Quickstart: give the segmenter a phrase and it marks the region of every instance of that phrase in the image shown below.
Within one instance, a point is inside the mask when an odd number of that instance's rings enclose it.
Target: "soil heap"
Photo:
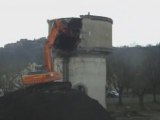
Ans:
[[[72,89],[69,85],[65,85],[65,88],[62,84],[58,85],[54,83],[49,83],[51,84],[36,85],[23,89],[16,91],[5,96],[1,98],[0,99],[0,120],[113,120],[110,116],[106,111],[96,100],[92,99],[85,94],[77,90]]]

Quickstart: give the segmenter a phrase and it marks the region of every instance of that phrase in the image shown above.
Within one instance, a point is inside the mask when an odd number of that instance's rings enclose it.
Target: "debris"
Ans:
[[[67,34],[62,32],[61,34],[60,32],[56,39],[54,46],[55,49],[57,50],[57,49],[62,51],[65,52],[71,52],[76,49],[78,44],[79,44],[80,40],[80,33],[82,25],[81,20],[80,18],[73,18],[69,20],[62,19],[61,22],[62,20],[63,24],[65,24],[68,32],[67,33]]]

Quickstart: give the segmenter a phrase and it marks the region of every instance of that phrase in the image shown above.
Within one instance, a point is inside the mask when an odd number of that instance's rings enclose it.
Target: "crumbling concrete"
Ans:
[[[96,51],[97,49],[99,50],[103,49],[101,50],[107,52],[109,51],[107,50],[112,48],[112,26],[113,22],[112,19],[105,17],[97,16],[85,15],[81,15],[80,18],[63,18],[59,19],[69,28],[70,31],[70,33],[68,36],[65,34],[61,34],[56,38],[56,42],[54,46],[55,48],[61,50],[65,50],[62,52],[68,51],[73,52],[78,49],[78,53],[81,50],[91,50]],[[49,29],[49,33],[50,31],[52,26],[53,26],[56,19],[52,20],[48,20]]]

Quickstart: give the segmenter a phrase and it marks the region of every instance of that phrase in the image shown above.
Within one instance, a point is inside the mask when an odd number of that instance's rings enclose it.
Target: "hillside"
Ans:
[[[43,64],[43,45],[46,38],[41,38],[33,40],[22,39],[16,43],[13,43],[5,45],[4,48],[0,48],[0,89],[3,89],[4,92],[14,91],[16,89],[20,87],[19,83],[20,83],[19,81],[21,78],[22,73],[23,75],[23,71],[26,75],[26,69],[28,69],[28,66],[34,63],[39,64]]]
[[[8,44],[3,47],[5,48],[0,48],[0,75],[5,74],[17,73],[23,69],[30,63],[36,62],[37,63],[42,64],[43,60],[42,58],[43,56],[43,45],[45,38],[39,38],[41,39],[32,40],[22,39],[16,43]]]

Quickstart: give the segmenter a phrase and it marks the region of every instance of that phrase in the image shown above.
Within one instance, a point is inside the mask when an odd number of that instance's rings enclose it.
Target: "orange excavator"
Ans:
[[[23,85],[32,85],[46,83],[53,81],[62,81],[61,78],[62,80],[62,75],[59,73],[55,71],[54,70],[52,54],[52,49],[55,42],[56,38],[60,32],[65,33],[63,34],[67,33],[67,26],[66,28],[64,24],[61,24],[63,23],[59,20],[56,20],[48,36],[48,38],[44,45],[44,68],[43,72],[41,69],[41,72],[37,72],[37,71],[31,74],[25,75],[22,76],[22,81]]]

